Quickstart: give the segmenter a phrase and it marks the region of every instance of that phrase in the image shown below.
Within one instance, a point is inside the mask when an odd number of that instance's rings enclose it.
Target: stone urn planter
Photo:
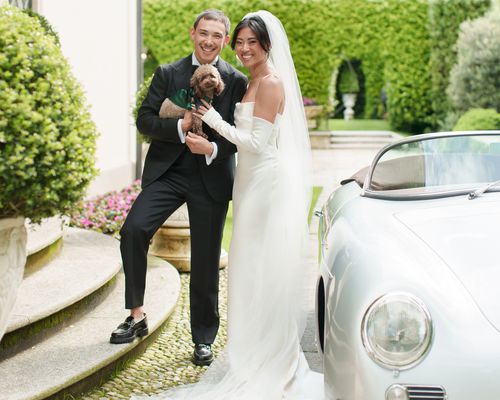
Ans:
[[[311,105],[307,106],[304,106],[304,108],[307,120],[308,126],[309,129],[313,129],[317,127],[317,123],[316,119],[320,116],[323,111],[323,106],[319,105]]]
[[[356,93],[344,93],[346,94],[342,94],[342,100],[345,108],[344,113],[344,120],[352,120],[354,117],[354,112],[353,107],[355,106],[357,95]]]
[[[188,210],[185,203],[167,219],[153,237],[149,253],[155,256],[165,259],[177,268],[181,272],[190,272],[190,230]],[[222,248],[219,266],[221,268],[226,267],[228,262],[228,256],[226,251]]]
[[[18,288],[22,280],[26,261],[26,254],[27,234],[25,226],[25,220],[22,216],[15,218],[10,218],[0,219],[0,341],[3,336],[7,325],[9,315],[15,302]]]

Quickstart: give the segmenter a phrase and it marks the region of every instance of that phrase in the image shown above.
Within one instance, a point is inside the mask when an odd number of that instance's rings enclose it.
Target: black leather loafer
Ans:
[[[192,358],[192,362],[196,365],[201,366],[207,366],[211,364],[213,360],[213,355],[210,344],[195,344],[194,350]]]
[[[118,344],[127,343],[133,342],[136,337],[143,337],[149,334],[146,314],[143,319],[136,323],[132,316],[127,317],[125,321],[118,326],[112,333],[110,339],[110,343],[114,344]]]

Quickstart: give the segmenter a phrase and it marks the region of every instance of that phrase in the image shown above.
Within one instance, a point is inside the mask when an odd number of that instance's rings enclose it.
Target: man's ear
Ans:
[[[230,36],[228,35],[226,35],[224,42],[223,48],[224,47],[228,44],[230,40]]]
[[[190,29],[190,37],[193,42],[194,42],[194,40],[195,28],[193,27],[191,28]]]

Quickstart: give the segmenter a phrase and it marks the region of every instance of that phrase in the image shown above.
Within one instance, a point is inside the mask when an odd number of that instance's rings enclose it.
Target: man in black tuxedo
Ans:
[[[187,110],[182,119],[160,118],[158,114],[163,100],[181,89],[188,89],[191,76],[197,65],[210,63],[217,67],[225,84],[225,89],[213,102],[214,107],[226,121],[233,123],[235,103],[241,100],[246,90],[247,78],[219,57],[220,52],[229,40],[229,19],[219,10],[206,10],[197,17],[190,33],[194,46],[194,53],[171,64],[161,65],[156,70],[147,95],[138,112],[137,125],[139,131],[152,139],[145,162],[142,178],[142,190],[131,209],[121,230],[121,250],[126,282],[125,300],[127,309],[131,310],[130,316],[111,334],[110,343],[126,343],[148,334],[147,320],[143,310],[148,247],[152,236],[167,218],[186,201],[189,213],[191,236],[191,267],[190,290],[191,329],[194,345],[193,362],[198,365],[209,365],[213,358],[211,347],[219,326],[218,302],[219,264],[223,228],[229,202],[231,198],[235,164],[234,155],[236,147],[225,139],[213,133],[208,126],[203,125],[203,131],[208,135],[208,139],[188,132],[192,127],[192,112]]]

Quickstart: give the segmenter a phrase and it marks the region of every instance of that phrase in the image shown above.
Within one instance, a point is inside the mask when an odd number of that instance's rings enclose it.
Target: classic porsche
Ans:
[[[500,131],[477,131],[424,134],[407,138],[383,147],[370,165],[343,182],[319,211],[320,271],[317,288],[317,311],[318,343],[324,362],[325,398],[329,400],[487,400],[500,398]]]

